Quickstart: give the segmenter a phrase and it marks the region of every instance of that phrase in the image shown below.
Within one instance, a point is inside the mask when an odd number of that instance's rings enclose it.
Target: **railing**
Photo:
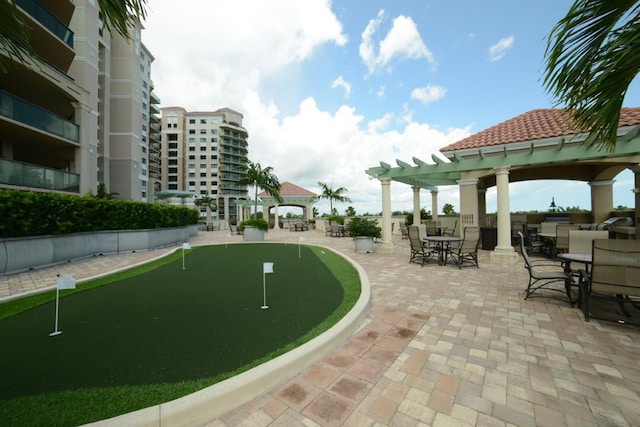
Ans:
[[[58,136],[65,138],[74,142],[79,142],[79,126],[48,111],[8,93],[0,90],[0,115],[4,116]]]
[[[80,175],[30,164],[4,159],[0,159],[0,184],[28,187],[79,193],[79,189]]]
[[[71,48],[73,49],[74,45],[74,33],[56,17],[34,0],[16,0],[15,4],[21,8],[37,21],[49,30]]]

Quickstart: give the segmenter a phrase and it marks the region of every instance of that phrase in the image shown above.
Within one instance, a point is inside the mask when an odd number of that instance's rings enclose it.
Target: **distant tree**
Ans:
[[[356,216],[356,212],[354,208],[351,206],[349,206],[345,211],[345,215],[348,216],[352,216],[350,217]]]
[[[217,211],[217,204],[215,198],[213,198],[207,195],[206,195],[202,197],[197,197],[194,203],[197,207],[205,207],[207,211],[207,215],[209,210],[212,212]]]
[[[453,205],[449,203],[447,203],[442,207],[443,214],[448,215],[455,215],[456,213]]]
[[[613,209],[617,211],[629,210],[633,210],[634,209],[623,205],[618,205],[618,206]]]
[[[238,181],[236,185],[243,186],[253,186],[255,190],[254,201],[254,215],[257,219],[257,199],[258,189],[261,189],[269,194],[279,202],[283,201],[279,193],[280,191],[281,185],[277,177],[273,172],[273,168],[269,166],[263,169],[259,162],[248,162],[244,167],[245,177]]]
[[[332,185],[330,186],[323,182],[318,181],[318,185],[321,187],[322,193],[318,198],[321,199],[328,199],[330,202],[330,211],[332,215],[336,215],[338,211],[334,212],[333,203],[334,200],[342,202],[352,202],[347,196],[343,195],[349,191],[343,187],[336,188],[338,189],[333,189]]]

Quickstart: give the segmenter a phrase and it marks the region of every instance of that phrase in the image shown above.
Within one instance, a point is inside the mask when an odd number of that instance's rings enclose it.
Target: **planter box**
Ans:
[[[141,230],[108,231],[89,233],[75,233],[67,235],[53,236],[40,236],[21,238],[13,238],[0,240],[0,274],[13,273],[60,263],[76,259],[98,255],[149,250],[185,242],[192,236],[197,235],[198,229],[197,225],[194,226]]]
[[[373,237],[365,236],[357,236],[354,241],[355,243],[355,253],[373,253],[375,250],[375,243]]]
[[[264,241],[264,239],[265,231],[251,226],[245,226],[244,229],[243,233],[243,237],[244,241],[251,241],[249,242],[258,241]]]

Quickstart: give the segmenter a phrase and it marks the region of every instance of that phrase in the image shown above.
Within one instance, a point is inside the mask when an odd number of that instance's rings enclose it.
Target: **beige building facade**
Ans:
[[[132,41],[127,41],[118,34],[112,34],[104,29],[96,2],[87,0],[42,0],[16,3],[29,29],[33,48],[42,61],[27,60],[19,61],[0,52],[7,67],[7,73],[0,73],[0,187],[36,191],[56,191],[74,194],[96,193],[99,184],[103,183],[107,191],[119,193],[119,198],[146,201],[152,193],[154,183],[159,181],[157,164],[149,161],[152,148],[150,127],[154,124],[159,129],[158,108],[159,100],[152,92],[150,69],[153,57],[141,42],[141,25],[131,29]],[[156,171],[155,180],[149,178],[153,166]],[[152,118],[155,104],[156,119]]]
[[[186,204],[193,205],[198,197],[209,197],[215,200],[216,209],[212,210],[204,206],[200,207],[202,221],[237,220],[239,213],[238,201],[247,199],[247,187],[236,185],[245,175],[244,168],[248,160],[248,133],[242,124],[243,114],[229,108],[222,108],[212,112],[200,111],[190,112],[181,107],[162,107],[161,130],[161,190],[189,192],[194,194],[193,198],[187,199]]]

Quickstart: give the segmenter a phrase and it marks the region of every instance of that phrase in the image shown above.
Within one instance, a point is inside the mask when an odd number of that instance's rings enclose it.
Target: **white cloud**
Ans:
[[[376,47],[373,38],[384,19],[384,11],[380,10],[376,18],[369,21],[369,22],[362,34],[362,39],[359,50],[361,59],[367,65],[370,75],[382,69],[391,67],[389,65],[393,58],[398,57],[402,59],[411,59],[415,60],[424,59],[433,64],[435,62],[432,54],[425,44],[420,35],[416,25],[411,17],[400,15],[393,20],[392,27],[386,35],[378,44],[378,52],[376,55]]]
[[[332,82],[331,86],[332,90],[338,87],[342,87],[345,91],[345,97],[347,97],[348,98],[351,92],[351,85],[349,82],[345,81],[343,77],[340,75],[337,79]]]
[[[411,99],[415,99],[426,105],[430,103],[438,100],[443,98],[446,93],[447,89],[441,86],[431,85],[426,85],[428,86],[413,89],[411,93]]]
[[[495,44],[489,47],[488,53],[490,61],[495,62],[501,60],[509,49],[512,47],[515,41],[515,36],[510,36],[500,40]]]
[[[263,79],[281,72],[292,65],[308,59],[319,46],[330,43],[343,47],[347,41],[341,23],[331,10],[330,0],[310,0],[302,2],[295,0],[281,0],[277,2],[269,2],[244,0],[236,2],[211,2],[207,0],[190,0],[188,10],[198,13],[188,13],[177,11],[174,2],[155,2],[151,4],[142,40],[156,57],[153,67],[153,78],[164,105],[181,105],[190,110],[218,108],[222,105],[239,108],[238,95],[259,90]]]

